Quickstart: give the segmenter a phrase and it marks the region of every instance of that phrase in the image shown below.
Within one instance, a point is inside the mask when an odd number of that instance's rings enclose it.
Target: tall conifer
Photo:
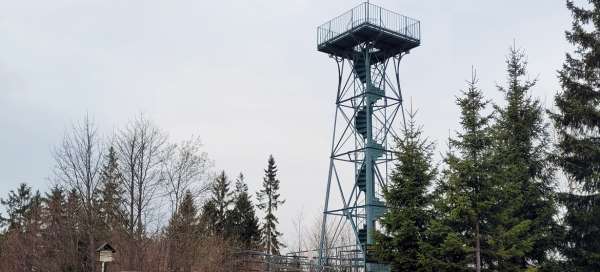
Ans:
[[[199,236],[199,229],[198,224],[197,209],[194,202],[192,194],[190,191],[186,191],[178,208],[176,213],[172,217],[167,228],[167,233],[169,240],[169,262],[168,264],[171,271],[192,271],[192,265],[194,261],[195,252]]]
[[[490,249],[494,259],[490,263],[490,268],[502,271],[516,271],[542,266],[546,262],[549,252],[555,248],[555,232],[558,227],[554,217],[557,213],[555,200],[553,170],[549,162],[549,137],[547,127],[543,117],[543,109],[537,99],[531,97],[530,91],[536,85],[536,80],[529,80],[525,78],[527,74],[527,63],[524,52],[513,46],[507,58],[507,87],[498,86],[499,90],[504,93],[506,102],[505,106],[496,106],[497,114],[493,132],[492,177],[495,188],[497,202],[491,211],[490,224]]]
[[[77,240],[73,239],[75,233],[72,226],[69,224],[66,198],[65,191],[58,186],[54,186],[48,194],[47,192],[44,199],[43,226],[42,237],[45,244],[43,253],[39,254],[53,261],[45,265],[51,271],[75,271],[80,264],[79,259],[80,252],[77,251]]]
[[[262,234],[261,241],[261,246],[266,253],[275,255],[279,254],[281,247],[285,245],[278,238],[282,235],[277,229],[278,219],[275,213],[279,207],[285,202],[280,199],[279,186],[280,181],[277,178],[277,167],[274,159],[271,154],[268,159],[268,165],[266,170],[265,168],[265,176],[263,180],[262,189],[257,192],[258,203],[259,201],[258,207],[264,212],[264,216],[261,229]]]
[[[442,225],[447,227],[444,239],[438,243],[442,250],[437,254],[439,259],[449,271],[463,270],[470,266],[474,267],[476,271],[481,271],[482,265],[482,247],[484,247],[490,208],[494,203],[489,173],[489,160],[487,159],[490,154],[491,140],[489,123],[491,116],[483,113],[488,103],[483,96],[481,90],[477,88],[477,79],[474,72],[467,88],[457,100],[457,104],[461,110],[460,124],[461,128],[456,137],[449,140],[450,150],[445,159],[447,167],[444,171],[444,178],[437,190],[435,195],[439,195],[436,207],[439,212],[438,219]],[[456,247],[460,244],[466,245]]]
[[[31,212],[34,195],[32,194],[31,187],[25,183],[21,183],[16,191],[12,189],[9,193],[8,198],[4,199],[0,199],[0,204],[4,205],[7,215],[7,217],[0,216],[0,225],[7,227],[10,230],[15,229],[19,229],[25,226],[27,219],[27,215]]]
[[[588,8],[578,7],[571,1],[567,1],[567,6],[573,17],[572,29],[566,33],[566,38],[576,48],[573,54],[567,53],[565,62],[559,74],[562,91],[555,96],[556,112],[551,114],[558,136],[556,161],[567,177],[571,191],[560,195],[560,200],[566,209],[564,224],[567,231],[560,252],[566,258],[567,271],[600,271],[600,107],[600,1],[590,1]]]
[[[232,193],[230,187],[230,181],[223,170],[215,179],[210,186],[210,198],[204,205],[202,211],[202,222],[211,234],[223,236],[226,234],[225,231],[228,227],[226,224],[228,223],[227,217],[230,207],[233,202],[232,197]]]
[[[103,233],[104,239],[107,239],[110,232],[116,229],[119,230],[126,227],[125,216],[122,205],[124,192],[120,185],[122,181],[122,175],[119,170],[118,161],[114,148],[111,146],[109,149],[105,159],[104,166],[102,167],[100,180],[101,184],[98,194],[99,200],[99,219],[101,227],[100,229]]]
[[[409,123],[402,136],[397,139],[396,160],[390,182],[384,192],[384,196],[388,209],[380,221],[384,231],[375,235],[376,240],[375,251],[378,258],[383,261],[390,263],[393,271],[430,271],[426,252],[427,238],[426,234],[431,222],[432,215],[431,206],[431,196],[427,191],[436,177],[437,171],[432,162],[433,144],[422,137],[422,133],[415,123],[413,113],[411,113]]]
[[[260,229],[258,219],[255,212],[254,205],[252,202],[248,193],[248,187],[244,180],[244,175],[240,173],[236,181],[233,198],[233,207],[230,211],[227,217],[229,223],[227,224],[228,228],[229,236],[236,240],[242,249],[256,249],[260,241]]]

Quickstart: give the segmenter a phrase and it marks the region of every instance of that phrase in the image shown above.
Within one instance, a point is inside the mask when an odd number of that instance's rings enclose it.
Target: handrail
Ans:
[[[346,32],[356,27],[366,24],[373,25],[416,41],[420,41],[420,22],[417,20],[369,3],[365,2],[323,24],[317,28],[317,44],[320,45],[336,38]]]

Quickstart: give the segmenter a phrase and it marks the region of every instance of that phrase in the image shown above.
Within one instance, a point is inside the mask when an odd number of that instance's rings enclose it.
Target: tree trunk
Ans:
[[[480,228],[479,219],[478,217],[475,223],[475,260],[476,258],[475,262],[476,272],[481,272],[481,259],[480,252],[481,254],[480,239]]]
[[[94,272],[95,270],[95,266],[96,258],[95,254],[96,254],[95,250],[94,235],[92,231],[92,229],[89,229],[90,233],[88,233],[88,243],[89,243],[88,247],[89,261],[88,259],[89,265],[88,263],[90,272]]]

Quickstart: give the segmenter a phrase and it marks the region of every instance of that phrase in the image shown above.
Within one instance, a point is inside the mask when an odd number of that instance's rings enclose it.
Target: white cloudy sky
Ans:
[[[201,136],[210,157],[215,161],[215,170],[223,169],[233,176],[241,171],[245,173],[251,189],[258,189],[268,154],[273,154],[279,163],[282,195],[287,201],[280,211],[280,222],[289,245],[295,244],[292,219],[302,212],[308,222],[318,213],[323,201],[333,117],[336,76],[336,66],[327,56],[316,51],[316,26],[358,4],[360,0],[221,0],[215,1],[159,0],[18,0],[0,0],[0,197],[21,182],[26,182],[41,190],[46,190],[53,166],[51,150],[72,122],[80,120],[86,112],[95,118],[103,133],[107,135],[142,111],[177,141],[193,135]],[[531,76],[540,78],[534,94],[548,106],[552,106],[552,96],[558,88],[556,73],[569,47],[562,34],[570,24],[570,17],[562,0],[515,0],[493,1],[469,0],[373,0],[372,2],[422,21],[422,46],[412,51],[403,63],[403,91],[419,111],[419,120],[424,126],[426,135],[437,142],[439,150],[445,150],[445,137],[456,128],[458,111],[453,101],[475,65],[485,93],[490,98],[502,98],[494,85],[504,81],[504,57],[513,41],[528,52]]]

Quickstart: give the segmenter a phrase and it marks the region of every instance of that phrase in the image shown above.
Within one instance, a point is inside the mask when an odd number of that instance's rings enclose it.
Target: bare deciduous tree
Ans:
[[[140,116],[131,122],[117,134],[115,141],[115,147],[117,151],[120,163],[120,170],[123,176],[123,188],[126,194],[125,199],[128,210],[128,230],[131,235],[140,238],[144,231],[146,212],[160,187],[161,177],[161,167],[164,157],[164,150],[167,140],[167,135],[146,118]]]
[[[202,145],[200,139],[192,137],[190,140],[183,141],[179,144],[172,144],[167,148],[165,160],[163,162],[163,175],[165,190],[165,194],[170,198],[172,214],[176,214],[177,210],[186,191],[190,191],[194,197],[208,190],[207,176],[210,165],[206,152],[201,151]]]
[[[350,224],[344,223],[340,224],[337,222],[328,222],[326,226],[325,237],[323,237],[324,247],[324,257],[329,257],[336,253],[334,249],[342,247],[352,247],[355,243],[355,236]],[[308,229],[306,245],[307,245],[307,250],[312,250],[318,253],[321,239],[322,216],[318,215],[314,219],[312,226]]]
[[[296,247],[291,247],[298,252],[302,251],[304,250],[303,243],[304,243],[303,238],[303,226],[304,214],[302,210],[299,210],[296,215],[296,216],[292,221],[292,222],[294,226],[295,233],[297,237],[297,243]]]
[[[161,167],[164,157],[164,149],[167,143],[167,135],[141,114],[116,134],[114,145],[120,162],[119,167],[122,174],[122,188],[125,194],[123,198],[126,206],[125,210],[127,221],[127,234],[130,240],[128,244],[129,264],[123,264],[129,268],[143,270],[145,246],[148,246],[145,237],[147,222],[152,219],[152,205],[161,187]]]
[[[92,120],[87,115],[81,123],[74,125],[71,131],[66,134],[61,144],[55,149],[54,154],[56,162],[55,175],[58,181],[77,193],[80,199],[82,222],[87,238],[87,257],[85,263],[83,263],[84,271],[95,271],[95,265],[94,258],[96,242],[94,238],[95,221],[97,209],[95,199],[100,183],[100,175],[103,153],[102,143],[95,126]]]

